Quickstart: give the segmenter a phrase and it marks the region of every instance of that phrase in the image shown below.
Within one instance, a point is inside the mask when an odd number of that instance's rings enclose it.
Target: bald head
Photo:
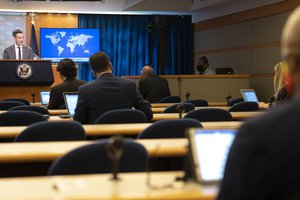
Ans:
[[[149,65],[145,65],[142,69],[142,73],[141,71],[142,75],[142,78],[149,77],[153,77],[154,75],[154,69]]]
[[[282,34],[282,43],[281,54],[283,59],[287,62],[293,83],[294,83],[297,90],[300,91],[300,7],[297,7],[292,13],[289,17],[284,27]]]

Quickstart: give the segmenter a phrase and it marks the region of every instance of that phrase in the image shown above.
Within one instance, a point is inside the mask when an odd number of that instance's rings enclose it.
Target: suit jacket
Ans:
[[[167,96],[168,96],[172,95],[170,93],[168,82],[166,79],[155,76],[155,77],[148,78],[144,78],[139,81],[139,85],[138,87],[140,92],[144,98],[148,101],[152,103],[156,103],[161,99]]]
[[[15,46],[16,45],[12,45],[10,46],[4,50],[3,57],[3,59],[16,59]],[[33,59],[33,53],[31,48],[27,46],[23,45],[22,46],[22,58],[25,59]]]
[[[65,108],[65,104],[63,96],[64,91],[65,92],[78,92],[78,88],[82,85],[86,83],[85,81],[74,79],[66,79],[61,83],[51,88],[50,94],[50,98],[47,109],[58,109]]]
[[[300,112],[300,99],[287,103],[273,109],[268,113],[245,123],[238,131],[230,151],[227,162],[224,176],[218,198],[218,200],[271,200],[275,199],[286,200],[293,200],[300,199],[300,136],[299,132]]]
[[[75,111],[74,120],[78,121],[84,124],[88,123],[92,123],[102,114],[108,111],[116,109],[130,109],[133,107],[144,112],[147,118],[150,119],[152,118],[152,112],[150,103],[144,99],[138,91],[136,85],[133,81],[115,76],[111,73],[103,74],[95,80],[80,87],[79,90],[79,95],[77,105]]]

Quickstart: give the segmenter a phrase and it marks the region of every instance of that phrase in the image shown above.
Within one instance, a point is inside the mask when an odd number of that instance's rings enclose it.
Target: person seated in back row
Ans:
[[[147,64],[142,69],[142,78],[139,82],[138,88],[143,97],[148,101],[152,103],[156,103],[161,99],[167,96],[171,95],[169,88],[168,81],[164,78],[158,77],[160,76],[155,76],[153,67],[151,65]]]
[[[199,74],[202,75],[211,75],[215,74],[215,69],[209,65],[209,62],[207,57],[205,56],[201,56],[198,60],[196,68]]]
[[[145,100],[139,92],[136,85],[133,81],[115,76],[112,72],[113,68],[108,56],[103,52],[99,52],[92,55],[89,59],[90,66],[94,75],[98,78],[84,85],[79,88],[79,93],[78,100],[73,119],[83,124],[90,124],[94,123],[97,118],[102,114],[108,111],[116,109],[130,109],[133,107],[144,112],[148,120],[152,119],[153,113],[152,115],[151,104]]]
[[[78,92],[78,88],[82,85],[86,83],[85,81],[79,80],[76,79],[77,73],[77,69],[73,60],[69,59],[65,58],[67,59],[62,59],[59,63],[56,70],[60,73],[60,77],[63,81],[63,82],[51,88],[49,102],[47,108],[50,109],[60,109],[65,108],[65,105],[63,95],[64,92]]]

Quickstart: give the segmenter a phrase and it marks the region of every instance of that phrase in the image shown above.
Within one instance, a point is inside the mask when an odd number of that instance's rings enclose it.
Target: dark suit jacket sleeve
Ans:
[[[79,92],[77,104],[75,111],[75,115],[74,115],[73,119],[83,124],[87,124],[88,122],[88,111],[86,106],[86,102],[81,88],[79,88]]]
[[[57,100],[58,99],[58,95],[60,94],[61,96],[61,93],[59,93],[60,92],[52,88],[50,92],[50,98],[47,108],[50,109],[58,109],[59,105],[57,104],[59,104]]]
[[[269,144],[266,144],[261,141],[256,139],[262,135],[265,130],[261,129],[257,123],[245,124],[238,131],[229,153],[225,169],[224,177],[221,186],[217,200],[256,200],[272,199],[269,188],[273,183],[275,181],[269,178],[272,171],[272,166],[270,166],[270,158],[266,149],[264,148]]]
[[[3,53],[3,59],[9,59],[7,49],[5,49]]]
[[[145,113],[146,116],[148,120],[151,120],[153,116],[153,114],[151,108],[151,104],[143,98],[139,91],[137,89],[137,96],[136,101],[134,105],[134,108],[140,110]]]
[[[144,79],[142,79],[139,81],[138,88],[138,89],[140,93],[143,97],[145,97],[146,91],[144,81]]]

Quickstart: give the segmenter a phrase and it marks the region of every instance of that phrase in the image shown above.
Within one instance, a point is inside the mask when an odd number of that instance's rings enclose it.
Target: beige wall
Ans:
[[[280,48],[281,32],[284,24],[291,10],[295,7],[296,1],[292,0],[288,0],[272,6],[268,6],[268,9],[260,8],[245,12],[234,15],[221,17],[215,20],[209,20],[210,24],[207,22],[202,22],[195,24],[194,39],[194,58],[195,66],[199,57],[203,55],[207,56],[211,66],[216,68],[223,67],[232,67],[242,74],[251,74],[250,87],[256,90],[259,99],[266,101],[273,94],[273,76],[275,64],[281,60],[280,53]],[[243,16],[240,21],[238,16]],[[228,20],[233,20],[233,23],[228,22]],[[268,14],[263,14],[264,11]]]

